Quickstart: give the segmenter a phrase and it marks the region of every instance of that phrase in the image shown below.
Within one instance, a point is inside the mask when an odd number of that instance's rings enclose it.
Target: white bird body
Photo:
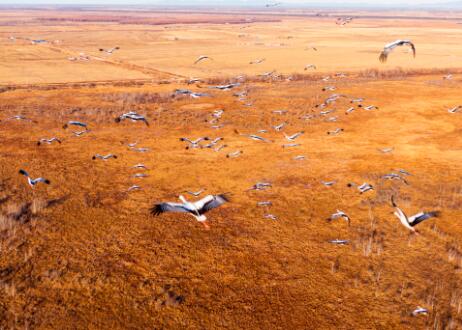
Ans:
[[[329,114],[335,112],[335,110],[324,110],[326,111],[322,111],[321,110],[320,115],[324,116]]]
[[[210,142],[210,143],[206,145],[202,145],[201,148],[210,148],[210,149],[212,148],[222,140],[224,139],[221,137],[217,137],[219,138],[216,138]]]
[[[345,130],[342,128],[338,128],[332,131],[328,131],[328,133],[326,134],[331,135],[337,135],[341,132]]]
[[[239,150],[231,153],[229,153],[225,156],[228,158],[235,158],[240,156],[243,152]]]
[[[191,93],[189,94],[191,98],[197,99],[201,97],[209,97],[210,95],[206,93]]]
[[[70,126],[75,126],[84,127],[87,131],[88,129],[88,125],[82,122],[76,121],[68,121],[67,123],[63,125],[63,128],[66,129]]]
[[[353,107],[348,108],[345,112],[345,114],[348,114],[354,111],[356,109]]]
[[[132,121],[133,122],[140,121],[144,122],[147,126],[149,126],[149,122],[147,121],[146,117],[142,116],[135,112],[129,112],[121,115],[115,119],[115,122],[119,123],[120,122],[123,120],[128,119]]]
[[[133,151],[142,153],[149,152],[150,149],[145,147],[135,148],[131,147],[133,148],[128,148]]]
[[[285,133],[284,134],[285,138],[289,141],[294,141],[299,137],[304,134],[304,131],[299,131],[301,132],[298,132],[294,134],[289,136]]]
[[[179,141],[183,141],[189,143],[189,145],[185,148],[187,149],[200,148],[200,144],[199,143],[203,141],[207,141],[210,139],[207,137],[200,137],[195,140],[192,140],[188,138],[183,137],[179,139],[181,140]]]
[[[207,88],[211,89],[216,89],[226,91],[238,86],[240,86],[240,83],[232,83],[234,84],[221,85],[215,86],[211,86]]]
[[[92,158],[93,160],[97,159],[101,159],[105,161],[106,161],[111,158],[117,159],[118,158],[117,156],[113,154],[109,154],[105,155],[95,154]]]
[[[249,62],[249,64],[260,64],[266,60],[267,59],[262,58],[264,59],[259,59]]]
[[[215,110],[212,115],[214,117],[218,119],[219,118],[221,118],[224,112],[224,110],[220,109],[219,110]]]
[[[26,116],[20,115],[16,115],[14,116],[13,116],[9,118],[5,119],[6,120],[21,120],[32,121],[31,119],[24,117]]]
[[[115,47],[107,49],[100,48],[99,50],[100,52],[104,52],[108,54],[109,55],[113,54],[115,51],[120,49],[120,47]]]
[[[282,146],[283,148],[287,148],[298,147],[302,145],[299,143],[291,143],[289,144],[283,144]]]
[[[20,169],[18,173],[24,175],[27,179],[28,180],[28,184],[33,188],[39,183],[44,183],[48,185],[50,184],[50,181],[47,179],[41,177],[34,179],[32,179],[28,173],[24,170]]]
[[[350,220],[351,220],[349,216],[344,212],[340,210],[337,210],[335,214],[334,212],[328,219],[328,221],[332,221],[337,219],[342,218],[349,224],[350,224]]]
[[[132,168],[139,169],[143,169],[148,170],[148,169],[144,164],[138,163],[140,164],[137,164],[133,166],[132,167]]]
[[[148,177],[148,175],[144,173],[137,173],[131,176],[134,178],[143,178]]]
[[[251,187],[248,191],[253,190],[265,190],[272,187],[272,184],[267,182],[257,182],[256,184]]]
[[[203,81],[199,78],[191,78],[187,81],[188,84],[192,84]]]
[[[391,153],[394,149],[393,147],[390,147],[386,148],[378,149],[379,151],[386,154],[387,153]]]
[[[358,186],[358,189],[360,192],[362,194],[366,192],[374,189],[372,185],[368,183],[363,183],[362,185]]]
[[[201,195],[203,191],[204,193],[205,189],[200,189],[200,190],[195,192],[193,191],[184,191],[187,193],[193,196],[197,197]]]
[[[462,106],[459,105],[459,106],[454,107],[450,109],[448,109],[448,112],[453,114],[454,113],[455,113],[462,109]]]
[[[428,219],[435,217],[439,217],[440,212],[436,211],[426,212],[420,212],[410,217],[407,216],[397,205],[394,200],[394,199],[393,195],[391,198],[392,206],[396,208],[395,209],[394,215],[399,219],[403,226],[407,228],[409,230],[414,233],[416,233],[416,231],[413,227],[422,222]]]
[[[38,141],[37,144],[37,145],[41,146],[40,145],[44,143],[49,144],[50,144],[56,141],[57,142],[60,144],[63,143],[58,138],[54,137],[53,138],[47,139],[43,138]]]
[[[128,188],[128,192],[136,190],[140,190],[142,189],[141,187],[137,185],[134,185]]]
[[[89,130],[84,130],[86,131],[76,131],[72,132],[75,136],[79,137],[83,135],[84,134],[89,132]]]
[[[242,136],[246,136],[253,140],[257,141],[268,142],[266,143],[271,143],[271,141],[267,139],[254,134],[246,135],[248,134],[241,134]]]
[[[339,245],[346,245],[350,242],[348,240],[334,239],[335,240],[331,240],[328,242],[334,244]]]
[[[274,126],[273,125],[274,130],[279,131],[283,130],[281,129],[287,124],[285,123],[281,123],[281,124]]]
[[[396,173],[389,173],[382,176],[383,179],[394,180],[399,180],[403,182],[408,185],[409,184],[405,178],[404,178],[400,175]]]
[[[363,108],[364,110],[369,111],[374,110],[376,110],[380,109],[376,106],[372,105],[368,106],[367,106]]]
[[[219,195],[208,195],[201,199],[195,202],[188,202],[182,195],[178,196],[182,203],[171,203],[171,202],[156,204],[151,208],[151,215],[159,215],[166,212],[187,213],[193,216],[198,222],[204,223],[207,219],[205,213],[211,210],[220,206],[229,201],[228,197],[224,193]]]
[[[428,309],[418,306],[411,314],[412,314],[412,316],[424,315],[428,315]]]
[[[211,57],[204,55],[202,55],[198,57],[194,63],[195,64],[197,64],[202,61],[206,59],[212,60],[212,58],[209,58]]]

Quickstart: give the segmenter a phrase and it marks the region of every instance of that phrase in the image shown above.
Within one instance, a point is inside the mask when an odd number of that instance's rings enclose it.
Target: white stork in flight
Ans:
[[[398,207],[394,200],[394,198],[392,195],[391,199],[392,205],[396,210],[394,214],[400,221],[403,225],[413,233],[417,233],[417,232],[414,228],[416,225],[428,219],[435,217],[439,217],[440,213],[439,211],[423,212],[418,213],[409,217]]]
[[[104,52],[108,54],[109,55],[113,54],[115,51],[120,49],[120,47],[115,47],[107,49],[100,48],[99,50],[100,52]]]
[[[407,46],[411,47],[413,54],[414,58],[416,55],[416,49],[414,44],[409,40],[397,40],[393,42],[386,45],[385,46],[379,57],[379,61],[383,63],[387,61],[388,56],[396,47],[403,46]]]
[[[67,129],[68,127],[72,125],[73,126],[77,126],[85,128],[88,132],[88,125],[85,123],[77,121],[69,121],[63,125],[63,129]]]
[[[219,195],[209,195],[195,202],[188,202],[184,196],[180,195],[179,198],[182,203],[167,202],[156,204],[151,208],[151,214],[155,216],[159,215],[166,212],[184,213],[188,213],[193,216],[196,220],[200,222],[204,225],[206,229],[209,229],[209,225],[204,222],[207,220],[205,213],[224,204],[230,200],[224,193]]]
[[[19,174],[20,174],[24,175],[27,179],[29,184],[33,189],[35,185],[39,183],[44,183],[48,185],[50,184],[50,181],[47,179],[41,177],[34,179],[31,178],[29,174],[25,170],[21,169],[19,170]]]
[[[200,55],[202,56],[199,56],[195,62],[193,63],[196,64],[206,59],[213,60],[213,59],[208,56],[204,55]]]

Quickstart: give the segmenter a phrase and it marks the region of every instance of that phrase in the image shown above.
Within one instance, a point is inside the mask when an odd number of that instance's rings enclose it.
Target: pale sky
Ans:
[[[384,1],[370,0],[281,0],[212,0],[162,0],[0,0],[0,4],[7,5],[32,4],[32,5],[43,4],[72,5],[96,5],[100,4],[117,5],[165,5],[169,6],[178,5],[187,5],[216,6],[223,5],[236,6],[240,5],[253,6],[263,6],[268,3],[272,3],[281,2],[286,5],[292,7],[298,5],[353,5],[377,6],[381,7],[404,6],[409,7],[422,5],[436,7],[440,6],[445,7],[450,7],[454,4],[457,8],[462,6],[462,0],[409,0],[405,1],[401,0],[388,0]]]

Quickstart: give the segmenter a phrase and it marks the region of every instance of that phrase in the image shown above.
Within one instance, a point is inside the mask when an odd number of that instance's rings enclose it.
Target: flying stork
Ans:
[[[394,196],[392,196],[391,199],[392,206],[397,210],[393,214],[399,219],[403,226],[410,230],[413,234],[418,232],[413,228],[418,224],[428,219],[433,218],[439,217],[440,213],[439,211],[421,212],[409,217],[398,207],[394,200]]]
[[[396,47],[403,46],[407,46],[411,47],[413,54],[414,58],[416,55],[416,49],[414,44],[409,40],[397,40],[393,42],[386,45],[385,46],[379,57],[380,62],[385,63],[387,60],[388,56]]]
[[[205,213],[224,204],[230,200],[226,194],[221,194],[217,195],[209,195],[195,202],[188,202],[184,196],[180,195],[179,198],[182,203],[167,202],[155,204],[151,209],[151,214],[155,216],[168,212],[183,213],[187,213],[193,216],[196,220],[200,222],[204,225],[206,229],[210,229],[209,228],[208,224],[204,222],[207,220]]]

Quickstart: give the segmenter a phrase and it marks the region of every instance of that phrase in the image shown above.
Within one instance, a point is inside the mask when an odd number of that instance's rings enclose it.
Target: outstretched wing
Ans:
[[[19,174],[21,174],[27,177],[29,177],[29,175],[25,170],[21,169],[19,170]]]
[[[414,227],[415,226],[421,222],[434,217],[439,217],[440,213],[439,211],[433,211],[431,212],[422,212],[412,216],[407,220],[409,220],[409,224]]]
[[[416,54],[416,50],[415,46],[412,42],[408,41],[405,43],[410,46],[413,52],[413,55],[415,58]]]
[[[201,56],[193,63],[196,64],[206,59],[212,59],[207,56]]]
[[[32,181],[35,183],[44,183],[48,185],[51,183],[49,180],[41,177],[39,178],[38,178]]]
[[[211,195],[207,196],[203,199],[195,203],[194,204],[201,215],[202,214],[203,214],[228,202],[229,202],[229,198],[224,194],[219,194],[221,195]],[[198,207],[196,206],[200,206],[202,207]]]
[[[395,216],[399,219],[403,226],[404,226],[410,230],[413,231],[415,231],[410,224],[408,218],[404,212],[398,207],[394,200],[394,196],[391,197],[392,206],[395,207],[396,211],[394,213]]]
[[[385,48],[381,53],[379,57],[380,62],[385,63],[387,60],[389,54],[391,50],[392,49],[386,48]]]
[[[176,203],[158,203],[160,204],[155,204],[151,209],[151,214],[156,216],[166,212],[182,213],[186,213],[191,211],[185,207],[184,204]]]

